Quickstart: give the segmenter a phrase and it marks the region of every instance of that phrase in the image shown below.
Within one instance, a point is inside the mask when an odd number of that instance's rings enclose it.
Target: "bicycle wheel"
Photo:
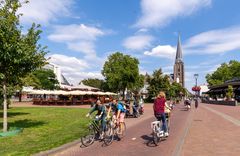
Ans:
[[[126,133],[126,126],[125,122],[123,122],[119,124],[123,124],[122,125],[122,131],[120,134],[120,125],[118,126],[117,130],[117,134],[120,139],[124,137],[125,137]]]
[[[157,133],[153,132],[153,142],[157,147],[160,141],[160,139],[157,135]]]
[[[153,142],[157,147],[160,141],[160,136],[159,138],[157,132],[158,130],[156,126],[155,129],[152,134],[153,136]]]
[[[106,145],[110,145],[112,142],[114,137],[113,130],[113,129],[110,123],[107,123],[106,126],[106,131],[104,133],[104,142]]]
[[[81,138],[82,145],[84,145],[86,147],[92,144],[93,144],[93,143],[95,139],[95,130],[90,126],[88,130],[88,134],[82,137]]]

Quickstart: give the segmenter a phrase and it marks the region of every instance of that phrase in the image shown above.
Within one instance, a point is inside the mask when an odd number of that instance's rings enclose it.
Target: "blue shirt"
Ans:
[[[121,112],[125,112],[125,109],[122,103],[120,101],[117,105],[117,110],[120,110]]]

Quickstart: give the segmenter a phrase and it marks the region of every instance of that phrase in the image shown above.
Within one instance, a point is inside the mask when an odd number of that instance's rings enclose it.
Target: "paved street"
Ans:
[[[109,147],[103,147],[101,142],[95,142],[92,146],[85,148],[81,148],[79,144],[54,155],[82,155],[97,156],[112,155],[110,156],[119,155],[152,155],[162,155],[166,156],[177,155],[187,156],[196,155],[229,155],[238,155],[240,152],[240,127],[239,123],[240,111],[240,107],[225,106],[217,105],[200,104],[198,109],[193,108],[187,112],[182,104],[176,106],[172,113],[171,120],[171,126],[170,135],[167,140],[163,141],[156,148],[151,142],[151,134],[150,123],[156,119],[152,115],[152,105],[149,104],[145,106],[146,113],[138,119],[132,118],[126,120],[127,126],[127,135],[122,141],[114,141]]]

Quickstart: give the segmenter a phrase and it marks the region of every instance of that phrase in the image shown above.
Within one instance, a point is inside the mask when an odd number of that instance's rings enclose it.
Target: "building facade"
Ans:
[[[178,41],[176,55],[174,67],[174,73],[173,78],[174,78],[173,80],[178,83],[181,84],[182,87],[185,87],[185,83],[184,64],[182,54],[182,50],[180,36],[179,34]]]
[[[46,65],[42,68],[47,69],[49,69],[53,71],[55,75],[57,80],[58,80],[60,88],[62,88],[64,86],[70,86],[70,84],[67,80],[63,75],[61,71],[60,67],[52,63],[50,63]]]

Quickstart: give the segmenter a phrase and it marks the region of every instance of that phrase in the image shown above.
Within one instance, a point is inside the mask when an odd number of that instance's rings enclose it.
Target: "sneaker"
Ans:
[[[167,137],[170,135],[168,134],[170,133],[166,132],[163,134]]]
[[[158,137],[164,137],[164,134],[162,133],[158,133]]]

